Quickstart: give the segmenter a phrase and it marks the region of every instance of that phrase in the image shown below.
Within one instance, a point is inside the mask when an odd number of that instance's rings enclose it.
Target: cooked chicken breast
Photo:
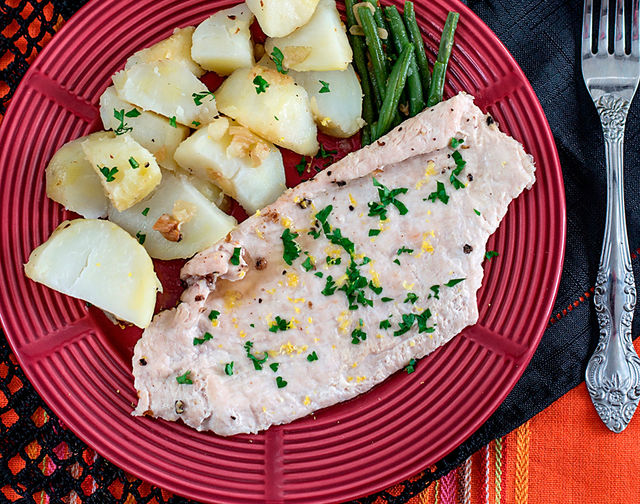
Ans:
[[[274,203],[241,224],[220,243],[194,257],[183,268],[182,277],[188,286],[178,307],[158,314],[135,347],[133,370],[140,399],[134,413],[184,421],[188,426],[221,434],[253,433],[300,418],[314,411],[357,396],[417,359],[426,355],[478,320],[476,293],[482,282],[485,244],[505,214],[510,202],[535,181],[533,161],[518,142],[500,132],[493,120],[474,105],[472,96],[461,94],[406,121],[376,143],[351,154],[307,182],[287,191]]]

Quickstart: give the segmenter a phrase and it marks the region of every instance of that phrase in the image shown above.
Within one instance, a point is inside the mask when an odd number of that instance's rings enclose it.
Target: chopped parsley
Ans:
[[[238,266],[240,263],[240,259],[241,247],[235,247],[232,255],[230,259],[230,263],[235,266]]]
[[[406,303],[408,302],[414,305],[418,298],[418,297],[415,293],[411,292],[408,292],[406,297],[404,301]]]
[[[380,286],[376,286],[372,281],[369,282],[369,287],[372,291],[378,295],[382,292],[383,288]]]
[[[302,262],[302,267],[304,268],[306,272],[310,271],[314,267],[310,257],[307,257],[303,263]]]
[[[220,314],[220,312],[216,310],[211,310],[208,316],[208,317],[210,321],[217,320],[217,319]]]
[[[456,190],[466,187],[457,177],[465,167],[466,163],[463,159],[459,151],[455,151],[452,153],[452,157],[456,163],[456,168],[452,170],[450,177],[450,181]]]
[[[289,327],[290,323],[285,319],[281,318],[280,316],[276,316],[275,321],[270,324],[269,331],[272,332],[285,331],[289,329]]]
[[[399,325],[397,330],[392,334],[395,336],[399,336],[404,334],[409,331],[415,322],[416,316],[414,313],[402,314],[402,321]]]
[[[326,263],[329,265],[337,265],[341,264],[341,258],[339,257],[335,257],[327,256],[326,259]]]
[[[481,214],[481,212],[476,209],[474,209],[474,211],[476,214],[476,215],[480,216]]]
[[[320,278],[323,278],[323,273],[321,272],[316,272],[314,275]]]
[[[322,228],[325,233],[330,233],[331,229],[328,223],[326,222],[329,215],[333,209],[332,205],[329,205],[323,209],[317,213],[316,213],[315,217],[319,224],[321,224]]]
[[[253,345],[252,341],[245,341],[244,348],[246,352],[247,357],[251,360],[254,366],[255,370],[263,370],[263,365],[267,361],[268,357],[268,352],[265,351],[262,359],[260,359],[252,353]]]
[[[316,158],[320,159],[326,159],[333,158],[334,155],[337,155],[337,150],[325,150],[324,146],[321,143],[320,146],[319,152],[316,156]]]
[[[319,91],[320,94],[327,93],[331,92],[330,91],[330,84],[327,82],[320,80],[319,81],[322,87],[321,88]]]
[[[300,246],[298,244],[295,240],[299,235],[296,233],[292,233],[288,227],[282,233],[281,237],[284,247],[283,255],[283,259],[288,265],[292,265],[293,260],[297,259],[301,252]]]
[[[130,157],[128,161],[132,168],[132,169],[136,169],[139,167],[139,163],[137,161],[134,157]]]
[[[143,245],[146,239],[146,234],[144,234],[139,231],[138,231],[135,236],[138,241],[141,245]]]
[[[347,278],[345,283],[338,289],[344,292],[349,303],[349,310],[358,310],[358,304],[364,306],[373,306],[373,301],[365,296],[364,288],[368,286],[368,280],[360,272],[358,268],[358,264],[352,260],[347,268],[346,272]]]
[[[118,126],[113,132],[118,136],[132,131],[134,129],[128,126],[125,122],[125,117],[135,117],[140,114],[135,108],[125,114],[124,109],[118,110],[114,108],[113,113],[115,118],[120,122]],[[138,115],[130,115],[134,110]]]
[[[191,125],[192,123],[196,128],[202,124],[198,121],[192,121]]]
[[[142,114],[136,109],[134,108],[125,113],[125,115],[126,117],[133,118],[140,116]]]
[[[430,289],[433,293],[433,297],[436,299],[440,299],[439,296],[439,292],[440,286],[438,285],[434,285],[430,287]]]
[[[499,255],[498,251],[490,250],[485,253],[485,258],[489,260],[490,260],[494,257],[500,256]]]
[[[403,246],[402,248],[398,249],[397,254],[397,255],[401,255],[404,253],[411,254],[415,251],[412,249],[410,249]]]
[[[382,297],[381,300],[383,302],[389,302],[393,301],[393,298],[387,297]]]
[[[278,117],[274,115],[274,119],[277,121],[279,121]]]
[[[428,332],[426,333],[431,333],[436,330],[432,327],[427,327],[427,322],[430,317],[431,319],[431,312],[429,309],[425,309],[421,314],[416,314],[416,319],[418,326],[419,333]]]
[[[233,372],[234,362],[233,360],[232,362],[226,363],[224,367],[224,371],[226,375],[230,376],[233,375],[234,371]]]
[[[177,116],[173,116],[169,119],[169,123],[171,127],[176,128],[177,128],[176,117]]]
[[[193,337],[193,345],[195,346],[200,345],[204,343],[209,340],[213,339],[213,335],[209,332],[205,332],[202,338]]]
[[[210,92],[202,92],[200,93],[192,93],[192,95],[195,105],[198,106],[202,105],[202,101],[207,97],[210,96],[213,101],[215,97],[214,93]]]
[[[99,169],[102,174],[105,178],[107,182],[111,182],[115,180],[115,176],[119,171],[117,167],[114,167],[110,169],[106,166],[102,167],[98,166]]]
[[[283,378],[279,376],[277,377],[276,378],[276,383],[278,388],[283,388],[287,386],[288,382],[283,379]]]
[[[400,266],[401,264],[399,260],[399,258],[398,260],[397,258],[393,260],[394,263]]]
[[[452,138],[451,137],[450,146],[453,149],[457,149],[460,145],[464,143],[464,139],[460,139]]]
[[[282,52],[278,47],[274,47],[274,48],[270,56],[273,62],[275,63],[277,71],[282,74],[286,74],[289,72],[283,68],[283,64],[284,56]]]
[[[307,166],[307,162],[305,157],[303,156],[300,161],[295,167],[299,175],[302,176],[303,173]]]
[[[373,176],[373,185],[378,188],[379,202],[368,202],[369,210],[368,216],[378,216],[382,220],[387,220],[387,207],[391,204],[395,206],[399,211],[400,215],[404,215],[408,213],[406,206],[396,198],[398,195],[407,193],[408,189],[406,188],[398,188],[391,190],[377,181],[377,179]]]
[[[326,283],[324,288],[321,292],[323,295],[328,296],[334,294],[337,287],[331,275],[328,275],[326,279]]]
[[[405,369],[408,375],[409,374],[413,373],[415,370],[416,361],[415,359],[411,359]]]
[[[357,327],[352,331],[351,336],[352,340],[351,343],[354,344],[360,344],[361,341],[365,341],[367,337],[366,333],[360,328],[362,327]]]
[[[274,372],[277,372],[279,367],[279,363],[275,362],[269,365],[270,369]]]
[[[446,204],[448,203],[449,197],[446,192],[445,186],[442,182],[438,181],[436,191],[430,193],[427,199],[433,201],[431,202],[436,202],[437,199]]]
[[[315,351],[311,351],[313,352],[306,357],[307,361],[312,362],[318,360],[318,357]]]
[[[150,209],[151,208],[147,207],[140,213],[144,216],[147,216],[150,210]]]
[[[456,279],[453,279],[444,284],[444,285],[448,287],[452,287],[465,280],[467,278],[460,278]]]
[[[191,374],[191,373],[190,369],[183,374],[176,377],[176,380],[178,384],[193,384],[193,382],[189,375]]]
[[[371,237],[379,235],[381,232],[381,230],[379,229],[370,229],[368,233],[368,236]]]
[[[390,318],[382,320],[379,324],[379,328],[382,329],[388,329],[392,326]]]
[[[267,88],[270,86],[269,84],[261,75],[257,75],[253,81],[254,86],[255,84],[256,93],[258,94],[265,93]]]

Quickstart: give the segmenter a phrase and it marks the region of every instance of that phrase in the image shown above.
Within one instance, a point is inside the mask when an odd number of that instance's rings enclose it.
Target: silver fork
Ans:
[[[623,155],[624,133],[628,111],[636,91],[640,77],[640,57],[638,0],[633,0],[631,30],[631,54],[625,54],[625,0],[616,0],[615,11],[614,52],[609,54],[609,0],[602,0],[597,38],[597,53],[592,52],[592,38],[593,0],[585,0],[582,36],[582,68],[583,78],[600,116],[605,140],[607,179],[607,206],[605,231],[594,297],[594,302],[600,329],[599,342],[586,368],[586,384],[595,408],[605,425],[614,432],[620,432],[626,428],[637,407],[640,396],[640,361],[632,344],[631,329],[636,299],[636,288],[631,264],[625,218],[623,172]]]

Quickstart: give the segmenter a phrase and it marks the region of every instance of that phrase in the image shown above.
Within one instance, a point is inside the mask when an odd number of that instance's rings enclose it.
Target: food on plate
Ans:
[[[271,54],[276,47],[281,51],[284,57],[284,67],[299,71],[316,71],[345,70],[352,59],[353,53],[347,37],[345,28],[341,20],[334,0],[320,0],[314,13],[309,22],[285,37],[268,38],[265,45],[266,54]]]
[[[169,118],[172,124],[179,123],[189,127],[210,122],[217,114],[215,97],[201,81],[184,65],[177,61],[167,59],[146,63],[139,63],[116,73],[112,79],[119,97],[124,100],[145,110],[149,110]]]
[[[176,28],[170,37],[157,43],[150,47],[141,50],[133,54],[126,62],[125,68],[128,69],[137,64],[142,63],[152,63],[156,61],[166,59],[181,63],[185,66],[198,78],[206,72],[191,58],[192,36],[195,30],[193,26],[183,28]]]
[[[144,198],[159,184],[162,176],[159,166],[151,153],[139,144],[128,134],[116,136],[105,136],[89,137],[80,144],[85,155],[98,177],[110,201],[120,211],[125,210]]]
[[[156,291],[163,289],[155,274],[150,256],[138,242],[115,224],[104,220],[79,219],[61,223],[48,240],[33,251],[25,267],[27,277],[63,293],[86,301],[112,314],[119,319],[132,323],[143,328],[147,326],[152,318],[156,300]]]
[[[176,147],[190,134],[190,129],[180,124],[172,125],[169,119],[152,112],[142,110],[119,98],[114,86],[109,86],[100,97],[100,116],[105,129],[112,130],[118,134],[129,133],[134,140],[151,152],[159,165],[169,170],[175,170],[177,166],[173,158]]]
[[[270,37],[283,37],[291,33],[298,28],[306,24],[311,18],[318,4],[318,0],[247,0],[246,3],[249,9],[254,13],[263,32]]]
[[[236,225],[236,220],[223,212],[211,201],[205,198],[186,175],[163,172],[162,181],[149,197],[121,213],[113,207],[109,207],[108,218],[137,238],[152,258],[167,260],[182,258],[189,258],[220,240]]]
[[[200,129],[180,145],[175,154],[175,159],[182,168],[195,176],[212,182],[241,204],[244,209],[250,214],[274,201],[286,190],[284,166],[281,153],[273,144],[257,136],[243,126],[225,117],[220,117],[207,126]]]
[[[257,65],[252,67],[238,69],[228,77],[215,93],[218,107],[222,113],[234,119],[257,134],[273,143],[303,155],[315,155],[319,148],[317,137],[317,130],[310,107],[308,94],[302,87],[297,85],[292,77],[271,69]]]
[[[482,267],[487,239],[497,228],[511,201],[535,182],[533,161],[518,142],[499,131],[494,121],[473,104],[472,96],[461,94],[407,120],[373,144],[345,157],[316,176],[283,194],[278,200],[241,224],[223,240],[189,260],[180,273],[187,287],[177,308],[158,313],[135,347],[133,369],[139,401],[134,413],[182,421],[191,427],[224,435],[255,432],[299,418],[321,408],[355,397],[440,346],[478,319],[476,293],[484,277]]]
[[[199,25],[193,34],[191,52],[193,59],[205,70],[213,71],[221,75],[228,75],[238,68],[254,65],[253,50],[249,28],[254,18],[252,13],[245,4],[240,4],[231,8],[219,11],[214,14]]]
[[[63,145],[55,154],[47,166],[46,171],[46,192],[48,197],[62,205],[69,210],[73,211],[87,218],[94,218],[103,217],[107,214],[108,199],[104,193],[102,185],[92,165],[85,156],[82,145],[85,140],[94,140],[102,138],[111,138],[114,134],[106,132],[98,132],[90,135],[73,140]]]

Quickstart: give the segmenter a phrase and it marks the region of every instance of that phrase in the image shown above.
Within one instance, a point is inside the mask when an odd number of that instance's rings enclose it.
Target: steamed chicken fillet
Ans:
[[[240,225],[221,243],[197,255],[181,270],[188,287],[178,308],[159,313],[136,346],[133,367],[139,400],[135,413],[182,421],[199,430],[211,430],[222,435],[257,432],[275,424],[282,424],[363,393],[415,359],[423,357],[478,320],[476,293],[482,281],[486,239],[494,232],[512,199],[534,183],[534,165],[519,143],[500,132],[492,120],[476,107],[471,96],[461,94],[412,118],[375,143],[345,157],[308,182],[288,191],[274,203]],[[353,258],[361,275],[383,290],[378,295],[368,286],[361,289],[373,305],[350,310],[347,295],[338,288],[346,282],[345,270]],[[380,201],[373,179],[390,189],[407,188],[407,193],[396,196],[409,211],[403,216],[392,203],[387,208],[387,220],[369,216],[368,202]],[[317,240],[307,232],[317,228],[315,214],[331,205],[327,223],[355,244],[352,258],[340,245],[330,243],[322,230]],[[465,139],[458,151],[467,163],[458,177],[467,186],[456,190],[449,179],[455,165],[450,139]],[[283,260],[283,231],[295,232],[302,254],[289,265]],[[403,313],[424,317],[423,332],[415,320],[407,333],[393,336],[401,328]],[[267,351],[269,355],[261,370],[256,370],[244,347],[251,340],[251,353],[261,360]],[[428,199],[441,181],[450,200]],[[289,323],[285,331],[268,331],[278,317]],[[330,274],[336,283],[335,293],[323,295]],[[207,332],[214,337],[197,346],[192,342]],[[188,371],[192,384],[181,384],[175,379]],[[310,255],[316,267],[307,272],[302,264]],[[352,342],[356,328],[366,333],[366,340],[357,332],[358,345]],[[326,257],[341,258],[340,264],[328,265]],[[225,364],[233,362],[233,375],[225,374]],[[379,328],[382,320],[391,320],[390,328]],[[238,247],[241,253],[237,260],[230,261]],[[381,230],[377,236],[369,236],[370,229]],[[212,323],[210,312],[220,312]],[[277,373],[268,366],[278,362]],[[403,247],[413,252],[397,253]]]

